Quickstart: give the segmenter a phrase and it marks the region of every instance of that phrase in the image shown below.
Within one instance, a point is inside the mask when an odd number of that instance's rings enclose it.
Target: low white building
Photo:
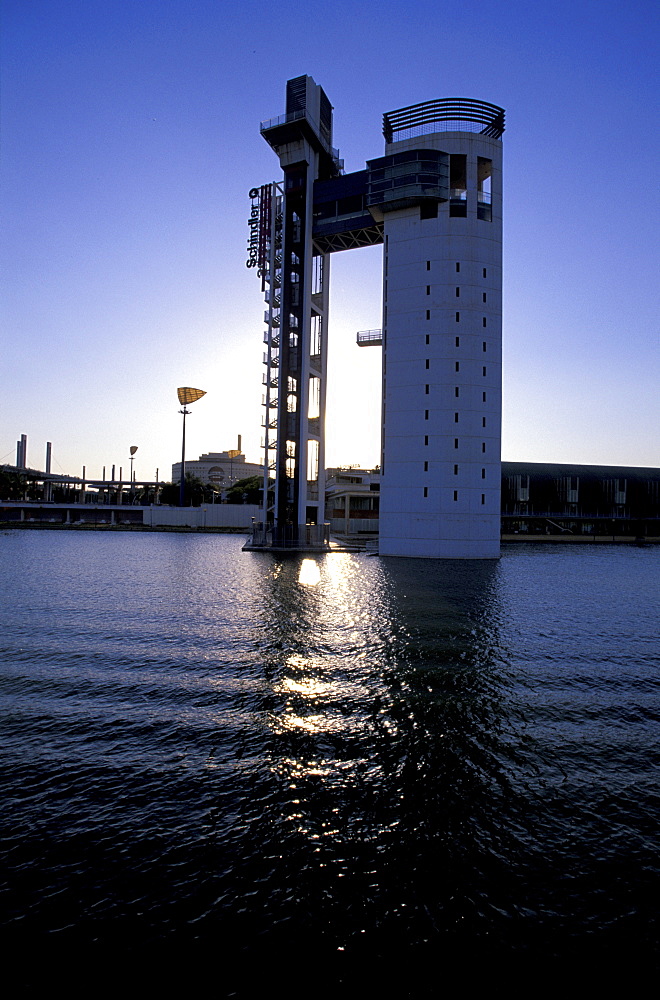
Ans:
[[[339,467],[326,470],[326,496],[325,519],[331,524],[331,532],[349,536],[378,536],[379,524],[380,469],[368,470],[352,467]]]
[[[203,454],[196,460],[186,460],[185,466],[186,472],[200,479],[203,483],[217,486],[219,490],[227,490],[238,481],[253,476],[263,476],[263,468],[261,464],[247,462],[244,454],[239,450],[231,450],[222,452],[214,452]],[[179,482],[181,475],[181,462],[172,464],[172,482]]]

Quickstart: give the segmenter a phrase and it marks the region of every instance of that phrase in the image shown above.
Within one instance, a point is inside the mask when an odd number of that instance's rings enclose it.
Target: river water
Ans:
[[[484,975],[626,966],[634,977],[656,966],[659,878],[660,547],[510,545],[499,562],[419,561],[337,553],[308,559],[241,552],[242,536],[12,530],[0,534],[2,870],[1,930],[26,995],[59,973],[78,985],[137,966],[148,982],[213,982],[212,996],[260,996],[266,990],[332,995],[439,996],[438,984]]]

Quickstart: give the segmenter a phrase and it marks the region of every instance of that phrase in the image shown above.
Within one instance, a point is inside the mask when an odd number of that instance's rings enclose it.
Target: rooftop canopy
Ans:
[[[387,113],[383,115],[383,132],[386,142],[393,142],[395,133],[404,132],[408,135],[399,135],[396,139],[411,138],[437,131],[467,131],[476,132],[496,139],[500,139],[505,128],[504,121],[505,113],[503,109],[490,103],[460,98],[448,98],[418,104]]]

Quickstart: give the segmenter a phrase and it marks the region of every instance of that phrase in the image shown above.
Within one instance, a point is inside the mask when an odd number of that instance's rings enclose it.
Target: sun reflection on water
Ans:
[[[320,568],[316,561],[312,559],[303,559],[300,569],[298,580],[299,583],[306,586],[317,586],[321,578]]]
[[[292,692],[308,697],[314,697],[328,692],[330,688],[330,684],[322,682],[313,678],[305,678],[297,680],[286,676],[282,681],[282,688],[287,691]]]

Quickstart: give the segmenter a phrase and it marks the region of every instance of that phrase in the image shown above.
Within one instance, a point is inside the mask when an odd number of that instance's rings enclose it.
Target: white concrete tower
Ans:
[[[500,519],[502,208],[502,142],[504,112],[496,106],[475,101],[447,99],[419,105],[384,115],[386,156],[370,162],[368,203],[381,209],[384,226],[383,369],[383,438],[379,551],[383,555],[441,558],[495,558],[499,557]],[[446,184],[444,197],[438,197],[438,188]]]

